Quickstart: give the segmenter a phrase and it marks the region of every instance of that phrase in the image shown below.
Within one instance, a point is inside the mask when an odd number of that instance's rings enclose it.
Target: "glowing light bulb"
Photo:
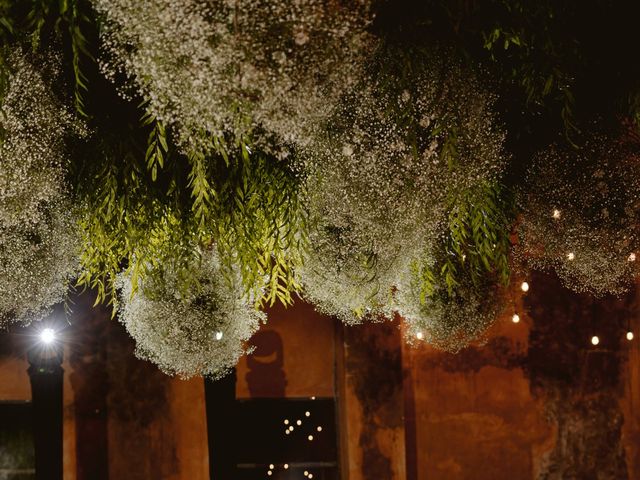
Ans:
[[[598,336],[593,336],[591,339],[591,343],[594,345],[598,345],[600,341]]]
[[[418,331],[416,334],[416,338],[419,340],[422,340],[424,337],[424,335],[422,331]]]
[[[632,253],[629,254],[628,259],[629,262],[635,262],[636,260],[636,254],[632,252]]]
[[[290,426],[289,429],[291,432],[294,430],[294,426]]]
[[[313,478],[313,474],[311,473],[309,473],[308,478],[311,479]]]
[[[271,476],[273,473],[270,469],[267,473],[267,475]]]
[[[299,427],[302,423],[302,422],[301,420],[297,420],[296,423]]]
[[[315,400],[316,398],[317,397],[313,396],[312,395],[311,400]]]
[[[530,286],[529,286],[528,282],[524,281],[521,285],[521,289],[524,293],[525,292],[529,291]]]
[[[313,441],[314,438],[313,435],[309,435],[308,438],[309,441]]]
[[[275,468],[274,464],[270,464],[269,467],[270,470],[273,470]]]
[[[285,419],[284,422],[285,425],[289,425],[289,423],[290,423],[288,419]]]
[[[560,210],[556,209],[553,209],[552,213],[552,217],[555,219],[559,219],[561,217],[561,213]]]
[[[306,411],[305,414],[306,417],[310,417],[310,415],[311,415],[309,411]]]
[[[627,340],[629,340],[630,341],[634,339],[634,335],[632,331],[628,331],[626,335]]]
[[[49,328],[44,328],[40,333],[40,340],[45,344],[50,344],[54,342],[56,337],[55,332],[53,329]]]
[[[570,261],[574,260],[575,256],[576,255],[572,252],[569,252],[567,255],[567,259]]]
[[[288,469],[289,467],[289,465],[285,463],[283,466],[284,469]]]
[[[291,433],[289,429],[287,429],[286,431],[285,429],[285,434],[288,435]]]
[[[223,332],[221,331],[217,331],[219,332],[216,332],[215,336],[216,340],[220,341],[223,337]]]
[[[305,470],[303,473],[303,474],[306,478],[307,476],[308,478],[309,472]]]
[[[322,427],[320,426],[318,426],[317,429],[318,432],[321,432],[322,431]]]
[[[512,322],[514,323],[518,323],[520,322],[520,318],[518,314],[516,313],[514,313],[512,317]]]

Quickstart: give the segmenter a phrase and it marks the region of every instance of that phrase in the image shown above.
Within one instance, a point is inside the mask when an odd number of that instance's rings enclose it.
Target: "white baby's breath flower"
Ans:
[[[119,281],[122,290],[121,297],[120,320],[136,342],[136,353],[139,357],[153,362],[166,373],[186,378],[196,375],[205,375],[215,379],[221,377],[234,367],[244,351],[244,344],[255,332],[265,317],[245,300],[239,278],[228,279],[223,277],[217,253],[212,251],[205,253],[200,264],[194,263],[190,269],[199,282],[187,295],[179,293],[177,272],[169,267],[159,276],[148,276],[137,292],[132,295],[131,277],[123,274]]]

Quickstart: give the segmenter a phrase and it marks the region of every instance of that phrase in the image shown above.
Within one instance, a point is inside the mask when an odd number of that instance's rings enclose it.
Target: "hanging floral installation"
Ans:
[[[191,270],[199,282],[183,296],[177,287],[179,270],[163,268],[163,272],[148,282],[143,283],[136,294],[132,294],[130,278],[121,277],[122,297],[120,319],[136,343],[136,354],[155,363],[166,373],[179,375],[185,378],[196,374],[219,378],[233,368],[244,351],[244,344],[258,328],[265,316],[251,305],[239,283],[239,278],[225,279],[216,252],[212,251],[203,252],[202,258],[191,265]]]
[[[596,295],[624,292],[638,277],[640,190],[640,72],[636,62],[604,58],[613,74],[592,85],[585,80],[603,65],[580,53],[582,33],[568,28],[535,30],[536,21],[559,22],[573,10],[493,0],[490,7],[430,0],[421,3],[362,0],[185,0],[19,0],[0,5],[0,326],[39,320],[74,287],[93,290],[99,303],[108,304],[136,342],[138,355],[157,364],[167,374],[221,376],[236,364],[247,341],[266,318],[263,307],[279,302],[288,306],[301,298],[348,324],[402,316],[406,340],[455,351],[479,340],[504,310],[511,271],[531,268],[554,271],[571,289]]]
[[[520,197],[522,208],[522,220],[519,225],[520,242],[516,251],[521,258],[535,268],[554,269],[567,286],[577,291],[584,291],[597,295],[608,293],[618,294],[625,291],[640,272],[636,256],[640,251],[640,153],[637,145],[601,135],[593,135],[578,149],[566,149],[555,145],[537,155],[528,170],[525,185]]]
[[[0,128],[2,139],[0,149],[0,279],[0,326],[11,320],[28,323],[45,315],[49,308],[63,300],[68,287],[78,272],[79,235],[75,226],[74,211],[65,182],[65,172],[68,166],[69,156],[67,141],[72,134],[82,136],[82,128],[57,100],[42,76],[56,76],[56,65],[40,61],[42,72],[36,65],[38,58],[29,58],[17,48],[1,59],[2,71],[2,100],[0,110]]]

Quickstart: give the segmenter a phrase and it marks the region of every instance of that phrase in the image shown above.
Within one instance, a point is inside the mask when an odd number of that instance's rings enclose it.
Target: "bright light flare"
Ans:
[[[49,345],[53,343],[56,339],[56,335],[55,331],[51,328],[44,328],[40,333],[39,335],[40,341],[46,345]]]

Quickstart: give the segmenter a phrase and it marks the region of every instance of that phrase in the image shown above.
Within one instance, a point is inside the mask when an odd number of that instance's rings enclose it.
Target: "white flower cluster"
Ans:
[[[585,291],[596,295],[622,293],[639,273],[640,235],[640,152],[607,137],[595,136],[579,150],[564,149],[554,146],[537,155],[529,169],[519,200],[523,211],[519,231],[520,238],[517,253],[531,267],[543,269],[554,269],[567,286],[577,291]]]
[[[78,271],[78,241],[77,230],[64,183],[66,152],[66,137],[74,127],[71,115],[59,104],[38,70],[22,54],[14,53],[4,63],[7,87],[3,94],[0,110],[0,128],[2,132],[0,147],[0,326],[10,321],[26,323],[44,316],[52,306],[62,300],[70,282]]]
[[[343,98],[326,124],[318,126],[312,143],[302,153],[301,171],[306,172],[307,204],[314,228],[311,234],[310,248],[300,273],[307,297],[326,313],[336,315],[348,322],[357,321],[365,312],[377,316],[387,314],[392,291],[413,261],[431,250],[441,237],[445,212],[454,199],[476,184],[497,177],[503,166],[502,144],[504,135],[496,126],[492,109],[493,98],[480,85],[471,72],[442,54],[433,53],[412,64],[413,69],[407,74],[407,59],[401,53],[392,51],[375,58],[355,88]]]
[[[233,284],[223,276],[216,252],[206,252],[200,263],[191,267],[200,284],[185,296],[178,292],[178,272],[168,267],[160,276],[148,277],[133,296],[130,278],[123,274],[120,279],[121,293],[120,320],[136,342],[136,355],[158,365],[165,373],[186,378],[196,375],[205,375],[215,378],[221,377],[234,367],[244,351],[244,343],[255,333],[265,316],[247,302],[239,278],[232,279]]]
[[[177,126],[179,143],[188,148],[198,146],[203,131],[218,136],[231,132],[237,137],[250,133],[252,141],[264,150],[283,155],[282,144],[302,140],[305,122],[322,116],[332,101],[352,79],[371,40],[366,30],[372,20],[371,0],[339,1],[315,0],[181,0],[94,0],[95,7],[107,18],[102,41],[108,54],[103,58],[103,71],[112,78],[124,72],[148,102],[150,111],[166,124]]]

